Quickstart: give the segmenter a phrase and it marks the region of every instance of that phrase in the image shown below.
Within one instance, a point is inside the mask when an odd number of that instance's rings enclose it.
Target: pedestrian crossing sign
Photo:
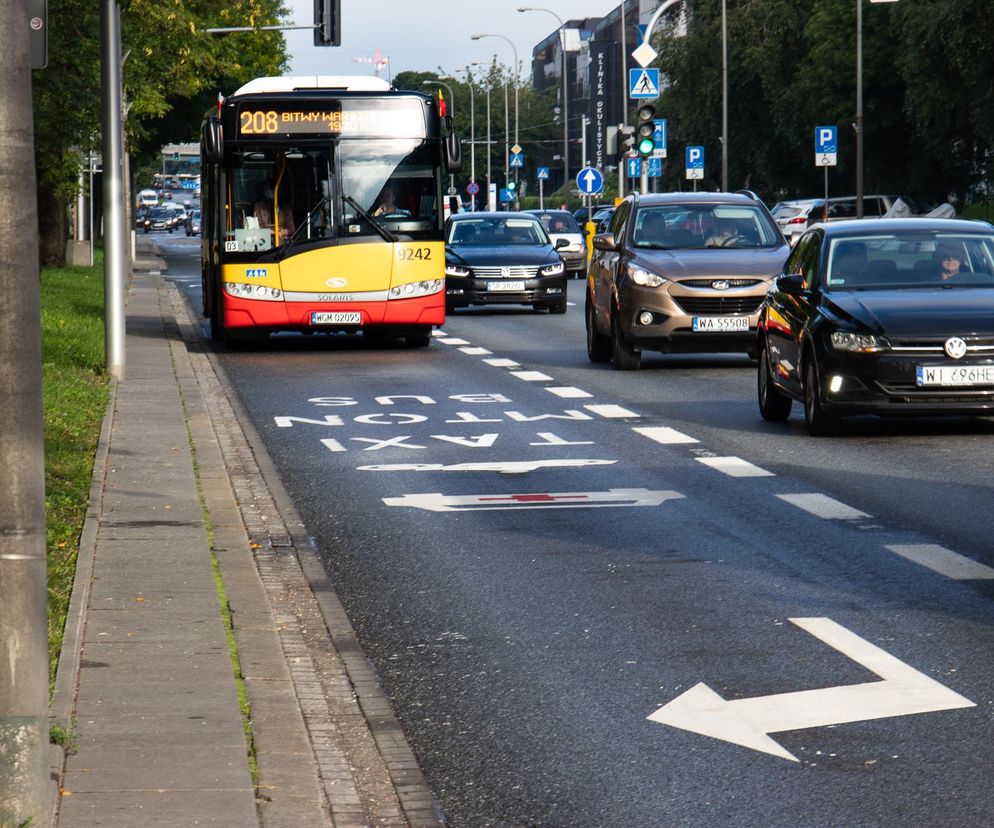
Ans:
[[[631,68],[629,72],[629,97],[635,99],[648,98],[657,98],[659,94],[659,69],[647,68]]]

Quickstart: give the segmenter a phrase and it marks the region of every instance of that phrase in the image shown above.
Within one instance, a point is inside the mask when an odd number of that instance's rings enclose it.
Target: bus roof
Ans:
[[[290,92],[300,90],[313,90],[317,89],[347,91],[358,91],[375,92],[388,91],[392,88],[386,80],[372,76],[316,75],[299,75],[257,78],[245,84],[236,91],[234,95]]]

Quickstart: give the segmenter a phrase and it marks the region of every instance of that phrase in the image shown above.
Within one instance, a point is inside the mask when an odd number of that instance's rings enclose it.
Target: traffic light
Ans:
[[[340,4],[341,0],[314,0],[314,46],[341,46],[340,21],[341,17]]]
[[[636,147],[639,155],[644,158],[651,157],[655,148],[655,125],[654,121],[655,109],[651,104],[644,104],[637,111],[636,135],[637,139]]]
[[[506,185],[506,189],[513,195],[515,191],[517,186],[517,182],[513,180],[509,180]]]

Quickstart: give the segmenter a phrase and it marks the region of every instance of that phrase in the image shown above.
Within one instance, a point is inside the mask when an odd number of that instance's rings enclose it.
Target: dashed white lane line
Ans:
[[[764,477],[775,476],[773,473],[735,456],[725,457],[697,457],[698,462],[715,469],[731,477]]]
[[[432,332],[431,336],[438,338],[446,337],[449,335],[441,329],[437,329]]]
[[[494,367],[509,368],[513,368],[520,367],[520,363],[510,359],[504,358],[494,358],[490,359],[484,359],[483,362]]]
[[[913,544],[911,545],[889,545],[884,548],[898,555],[947,577],[957,580],[994,580],[994,569],[936,544]]]
[[[700,442],[694,438],[668,427],[637,427],[633,429],[636,433],[641,434],[656,442],[664,445],[681,444],[691,444]]]
[[[638,418],[642,416],[637,413],[618,405],[608,404],[593,404],[589,405],[585,405],[584,408],[604,418],[614,418],[618,419],[625,418]]]
[[[551,376],[538,371],[512,371],[511,374],[516,377],[524,381],[532,382],[537,381],[549,381],[553,379]]]
[[[471,344],[466,340],[457,338],[447,337],[449,338],[440,338],[439,342],[449,345],[467,345]]]
[[[868,514],[820,493],[804,493],[802,494],[778,494],[777,497],[814,515],[826,519],[854,519],[871,517]]]
[[[478,355],[489,355],[493,352],[483,347],[471,347],[460,347],[459,350],[464,354],[477,356]]]
[[[549,387],[545,390],[561,398],[589,398],[593,396],[584,390],[574,387]]]

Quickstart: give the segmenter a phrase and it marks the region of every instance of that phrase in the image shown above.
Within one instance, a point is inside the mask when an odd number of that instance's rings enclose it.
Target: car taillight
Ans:
[[[803,216],[798,216],[791,219],[786,223],[789,225],[802,225],[806,223],[807,219]]]

